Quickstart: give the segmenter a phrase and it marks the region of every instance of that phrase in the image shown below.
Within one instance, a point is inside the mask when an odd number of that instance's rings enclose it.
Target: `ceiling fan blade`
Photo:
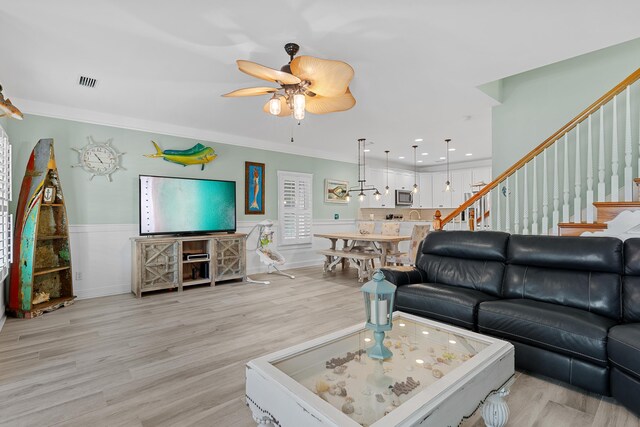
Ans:
[[[289,107],[288,103],[287,103],[285,98],[281,96],[282,97],[279,97],[281,101],[281,111],[279,115],[278,113],[278,117],[287,117],[292,115],[292,111]],[[269,101],[263,106],[263,111],[271,115],[269,105]]]
[[[279,82],[282,84],[298,84],[302,81],[297,77],[291,74],[267,67],[250,61],[242,60],[236,60],[237,64],[240,71],[257,78],[274,82]]]
[[[325,97],[318,95],[312,97],[310,96],[306,96],[306,102],[305,109],[309,112],[315,114],[324,114],[348,110],[353,107],[357,102],[347,87],[346,93],[335,97]]]
[[[250,88],[245,88],[236,90],[223,95],[223,97],[237,97],[254,96],[263,95],[276,92],[279,88],[265,87],[252,87]]]
[[[321,59],[309,56],[300,56],[293,59],[290,65],[293,74],[301,79],[312,82],[308,89],[315,93],[324,97],[333,97],[345,94],[354,75],[354,70],[350,65],[342,61]]]

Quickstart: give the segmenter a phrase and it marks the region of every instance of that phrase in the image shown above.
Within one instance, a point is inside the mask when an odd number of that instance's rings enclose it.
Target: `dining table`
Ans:
[[[364,234],[356,232],[343,232],[341,233],[316,233],[313,237],[329,239],[330,243],[330,249],[319,251],[326,257],[324,267],[325,272],[333,270],[337,264],[342,263],[343,269],[349,266],[349,260],[354,260],[358,269],[360,282],[372,274],[372,270],[369,265],[370,261],[379,258],[382,267],[387,266],[387,256],[397,254],[398,252],[398,244],[403,241],[407,241],[411,239],[411,235],[394,235],[372,234]],[[338,247],[338,241],[342,241],[342,246]]]

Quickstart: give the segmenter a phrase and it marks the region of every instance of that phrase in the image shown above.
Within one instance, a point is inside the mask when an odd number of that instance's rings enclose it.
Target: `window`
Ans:
[[[278,171],[278,215],[279,225],[280,245],[304,244],[308,244],[312,242],[312,182],[313,175],[309,174],[293,172]]]
[[[0,125],[0,280],[4,280],[7,276],[9,271],[9,265],[11,261],[12,226],[12,222],[13,216],[9,214],[9,202],[12,196],[11,185],[11,146],[9,142],[8,136]]]

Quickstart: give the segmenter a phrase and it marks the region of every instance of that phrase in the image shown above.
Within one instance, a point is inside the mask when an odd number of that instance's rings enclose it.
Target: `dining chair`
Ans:
[[[367,221],[365,222],[359,222],[358,225],[358,232],[361,234],[374,234],[375,228],[375,222],[371,222]]]
[[[417,251],[421,243],[425,238],[429,231],[431,225],[414,225],[410,241],[408,252],[400,253],[391,256],[387,256],[387,264],[404,265],[413,265],[415,262]]]
[[[356,250],[366,252],[376,252],[380,251],[376,247],[374,242],[359,241],[355,241],[352,250]],[[371,221],[360,221],[358,224],[358,234],[375,234],[375,222]],[[373,259],[371,261],[371,267],[375,269],[375,263]]]
[[[399,236],[400,234],[400,223],[398,222],[386,222],[382,224],[381,233],[382,235],[393,236]]]

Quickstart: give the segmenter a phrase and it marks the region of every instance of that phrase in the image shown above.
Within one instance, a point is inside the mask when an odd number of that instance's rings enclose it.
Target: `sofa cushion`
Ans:
[[[475,290],[496,296],[500,296],[504,269],[504,262],[506,258],[506,249],[510,234],[499,232],[446,231],[448,232],[434,232],[427,235],[422,244],[421,250],[416,259],[416,266],[426,273],[426,282],[442,284]]]
[[[640,238],[634,238],[625,240],[624,247],[625,275],[623,278],[623,317],[626,322],[640,322]]]
[[[508,298],[524,298],[577,308],[612,318],[617,320],[621,318],[621,275],[623,270],[622,241],[612,237],[597,237],[585,239],[581,237],[527,236],[515,235],[509,239],[507,262],[503,286],[503,297]]]
[[[623,371],[635,376],[640,380],[640,324],[626,324],[613,327],[609,332],[608,353],[611,363]]]
[[[464,327],[468,329],[475,329],[477,322],[477,307],[480,302],[493,300],[497,298],[476,290],[438,284],[423,283],[403,286],[397,289],[395,306],[397,310],[406,312]]]
[[[479,305],[478,314],[478,327],[480,332],[532,345],[602,366],[607,366],[607,331],[617,323],[612,319],[582,310],[533,300],[520,299],[483,302]]]

